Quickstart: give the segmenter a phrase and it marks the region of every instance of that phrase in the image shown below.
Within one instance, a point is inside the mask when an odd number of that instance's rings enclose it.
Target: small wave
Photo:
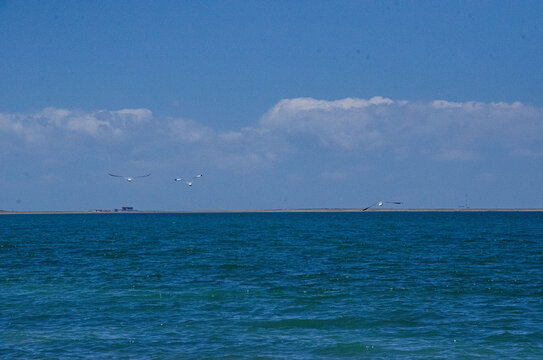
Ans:
[[[339,318],[319,319],[312,319],[292,318],[267,321],[257,321],[250,324],[253,326],[272,329],[294,329],[298,328],[305,329],[329,329],[333,328],[350,329],[354,329],[362,327],[367,324],[364,319],[357,317],[337,317]]]
[[[337,357],[352,356],[360,355],[366,353],[370,353],[374,354],[380,352],[380,348],[373,345],[363,343],[359,342],[354,342],[350,343],[340,343],[316,349],[314,352],[316,355]]]

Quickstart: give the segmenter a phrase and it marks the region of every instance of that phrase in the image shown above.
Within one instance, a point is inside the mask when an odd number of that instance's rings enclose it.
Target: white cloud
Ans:
[[[150,110],[141,108],[139,109],[124,109],[111,112],[111,114],[117,115],[138,121],[146,120],[152,118],[152,113]]]
[[[282,100],[268,111],[261,119],[259,126],[267,131],[282,134],[294,143],[303,144],[308,140],[330,149],[340,149],[346,151],[362,151],[403,149],[415,153],[435,153],[434,158],[441,160],[476,160],[481,158],[480,151],[482,147],[495,146],[512,151],[521,144],[543,142],[543,111],[517,102],[512,103],[452,102],[441,100],[426,102],[414,102],[400,101],[379,97],[375,97],[368,100],[351,98],[333,101],[317,100],[309,98],[289,99]]]
[[[49,107],[35,113],[25,114],[0,114],[0,131],[8,135],[14,135],[30,143],[37,143],[46,142],[53,139],[57,139],[59,136],[76,135],[82,135],[94,137],[113,136],[118,136],[124,133],[128,126],[128,122],[140,122],[151,117],[152,115],[151,111],[144,109],[125,109],[117,111],[95,111],[89,112],[74,110],[60,109]]]
[[[286,99],[282,100],[269,111],[269,116],[273,117],[274,114],[289,113],[296,113],[302,111],[307,111],[322,110],[326,111],[345,110],[353,110],[366,108],[373,105],[391,105],[397,103],[390,99],[378,96],[370,99],[369,100],[361,99],[348,98],[334,101],[318,100],[311,98],[302,98]]]
[[[119,134],[121,130],[113,128],[110,122],[106,121],[102,121],[91,115],[83,115],[81,116],[71,117],[67,119],[66,124],[66,129],[70,131],[77,132],[90,135],[95,136],[99,134],[99,132],[106,132],[111,130],[113,134]]]
[[[79,110],[47,108],[35,113],[23,114],[0,113],[0,138],[3,148],[25,146],[39,152],[46,151],[48,144],[56,144],[54,150],[71,151],[83,143],[89,149],[113,148],[129,157],[131,151],[162,157],[161,161],[168,161],[166,157],[183,152],[184,156],[191,157],[189,151],[224,167],[250,168],[278,162],[309,151],[338,152],[345,155],[370,156],[387,153],[396,161],[408,161],[414,157],[440,161],[481,161],[498,150],[515,156],[536,157],[543,153],[543,109],[527,106],[517,102],[511,103],[453,102],[442,100],[423,102],[411,102],[380,97],[368,99],[349,98],[331,101],[308,98],[283,99],[262,116],[253,126],[219,131],[190,119],[168,118],[157,118],[147,109],[100,110],[87,112]],[[336,176],[331,173],[322,173],[323,177]]]
[[[405,105],[404,101],[397,102],[390,99],[379,97],[375,97],[369,100],[348,98],[342,100],[328,101],[305,98],[286,100],[282,100],[265,114],[259,123],[260,128],[273,132],[282,132],[288,135],[306,137],[315,140],[321,145],[327,147],[336,147],[347,150],[362,146],[368,149],[387,143],[387,139],[383,137],[377,122],[383,115],[382,110],[392,107],[401,107]]]
[[[72,112],[66,109],[59,109],[50,107],[44,109],[36,114],[34,117],[38,119],[44,119],[49,122],[53,123],[56,126],[61,126],[62,121],[66,118],[71,115]]]
[[[443,100],[433,100],[435,101],[431,102],[431,106],[432,106],[437,109],[446,109],[455,108],[457,109],[462,107],[462,103],[450,102]]]
[[[169,135],[176,141],[183,143],[193,143],[205,141],[214,136],[213,130],[207,127],[201,125],[192,120],[186,119],[173,119],[166,122],[166,130]]]

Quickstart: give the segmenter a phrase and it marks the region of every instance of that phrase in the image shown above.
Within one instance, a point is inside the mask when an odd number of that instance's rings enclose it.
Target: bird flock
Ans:
[[[176,182],[184,182],[187,186],[191,187],[194,181],[203,177],[203,174],[198,174],[190,178],[174,178],[173,180]],[[109,173],[107,174],[113,177],[122,178],[129,182],[135,181],[135,179],[148,177],[152,174],[149,173],[144,175],[132,176],[126,176]],[[403,202],[395,201],[378,201],[360,210],[365,211],[375,206],[381,207],[385,204],[392,204],[399,205]]]
[[[193,185],[194,180],[198,179],[204,176],[202,175],[204,174],[199,174],[191,178],[175,178],[174,181],[177,182],[183,182],[190,187],[191,186]],[[147,177],[151,175],[150,173],[144,175],[134,176],[126,176],[109,173],[107,174],[113,177],[115,177],[122,178],[129,182],[131,182],[135,180],[135,179]]]
[[[177,181],[181,181],[185,182],[186,185],[191,186],[192,186],[194,180],[192,179],[198,179],[202,177],[203,175],[204,174],[199,174],[195,176],[190,180],[186,180],[185,178],[175,178],[174,181],[179,182]]]

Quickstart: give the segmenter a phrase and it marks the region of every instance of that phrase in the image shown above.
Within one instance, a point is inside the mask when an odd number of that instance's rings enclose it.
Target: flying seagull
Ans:
[[[392,201],[379,201],[361,210],[361,211],[365,211],[372,207],[376,205],[380,207],[383,206],[384,203],[393,204],[402,204],[402,202]]]
[[[203,175],[204,174],[199,174],[195,176],[190,180],[186,180],[185,178],[176,178],[173,180],[177,182],[180,181],[184,181],[188,186],[192,186],[194,180],[192,179],[197,179],[202,177]]]
[[[118,177],[123,178],[129,182],[132,182],[134,179],[139,178],[147,177],[151,175],[150,173],[145,175],[136,176],[132,177],[125,176],[108,173],[108,175],[112,176],[113,177]]]

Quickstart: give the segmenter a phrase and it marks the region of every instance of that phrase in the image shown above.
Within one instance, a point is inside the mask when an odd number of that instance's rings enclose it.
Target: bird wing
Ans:
[[[365,211],[374,206],[379,204],[379,206],[382,206],[383,203],[396,204],[402,204],[402,202],[396,201],[379,201],[361,210],[361,211]]]
[[[109,173],[107,174],[114,177],[116,177],[127,178],[125,176],[117,175]]]
[[[140,178],[147,177],[151,175],[151,173],[149,173],[145,175],[136,176],[133,178]]]
[[[378,204],[380,202],[377,202],[373,204],[361,210],[361,211],[365,211],[374,206]]]

